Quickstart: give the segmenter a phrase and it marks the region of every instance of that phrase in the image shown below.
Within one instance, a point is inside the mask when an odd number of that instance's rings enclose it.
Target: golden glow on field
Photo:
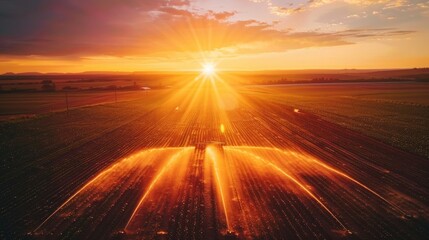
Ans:
[[[199,234],[207,226],[220,232],[226,231],[225,238],[238,234],[244,238],[272,233],[271,229],[278,231],[284,226],[290,227],[291,233],[297,235],[309,232],[310,236],[319,236],[318,229],[322,227],[346,236],[353,234],[342,214],[343,206],[356,205],[351,207],[369,206],[373,209],[380,207],[377,203],[382,200],[386,210],[404,216],[405,212],[394,203],[380,193],[347,174],[348,168],[341,169],[329,162],[312,156],[286,137],[294,132],[288,128],[282,128],[286,121],[279,115],[277,121],[274,114],[268,115],[263,107],[254,106],[260,102],[243,96],[226,81],[228,73],[216,74],[215,64],[204,62],[199,76],[184,81],[186,85],[177,90],[164,102],[160,111],[155,113],[163,117],[147,132],[149,142],[156,148],[147,149],[118,161],[90,179],[36,228],[33,233],[42,234],[60,230],[64,226],[71,228],[76,219],[84,219],[88,216],[93,216],[99,206],[119,206],[107,208],[113,214],[115,209],[128,220],[121,230],[125,237],[136,238],[142,234],[154,234],[174,239],[176,233]],[[327,224],[319,227],[311,222],[319,217]],[[129,197],[129,201],[121,209],[118,204]],[[199,220],[208,213],[212,216],[205,222]],[[297,107],[287,115],[302,112]],[[361,191],[352,191],[359,186]],[[303,229],[294,230],[297,225]],[[274,130],[276,125],[281,131]],[[173,148],[168,146],[181,146]]]

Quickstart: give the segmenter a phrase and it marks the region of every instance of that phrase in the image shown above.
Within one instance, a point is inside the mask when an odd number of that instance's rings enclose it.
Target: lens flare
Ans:
[[[207,63],[203,65],[203,67],[202,71],[204,75],[209,76],[213,75],[215,72],[216,71],[215,66],[213,63]]]

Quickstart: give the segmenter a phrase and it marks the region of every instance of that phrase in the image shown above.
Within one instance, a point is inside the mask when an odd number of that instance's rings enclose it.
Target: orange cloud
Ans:
[[[412,33],[408,31],[397,31],[393,29],[365,29],[326,33],[322,32],[292,32],[288,30],[283,31],[275,29],[274,25],[254,20],[238,21],[227,21],[235,14],[231,12],[214,12],[196,13],[182,8],[167,6],[162,6],[151,11],[139,12],[140,18],[133,14],[114,18],[117,14],[111,12],[111,19],[104,19],[103,15],[100,20],[109,20],[104,23],[97,23],[85,22],[77,27],[75,22],[65,22],[59,25],[64,29],[58,29],[58,23],[54,22],[47,23],[44,27],[53,31],[43,30],[43,35],[35,34],[31,36],[5,37],[0,40],[3,54],[16,55],[65,56],[87,56],[100,55],[123,56],[135,56],[180,53],[218,51],[224,54],[249,53],[279,51],[309,47],[328,46],[351,44],[354,38],[400,35]],[[84,21],[79,18],[75,18],[74,21]]]
[[[5,61],[2,65],[7,66],[8,59],[16,64],[21,60],[21,64],[55,64],[54,59],[62,60],[61,64],[68,64],[68,60],[96,61],[101,64],[105,61],[119,61],[118,58],[129,59],[137,59],[141,62],[183,61],[212,54],[221,57],[230,57],[260,53],[282,52],[294,49],[349,45],[367,39],[374,39],[382,37],[393,37],[411,34],[414,32],[393,28],[363,29],[353,29],[338,31],[319,30],[300,32],[289,29],[281,29],[277,23],[269,23],[252,19],[239,21],[235,11],[226,11],[204,10],[193,8],[188,0],[126,0],[122,1],[108,0],[104,1],[92,0],[87,2],[67,0],[17,0],[12,2],[0,2],[0,54]],[[307,3],[315,4],[320,1],[311,1]]]

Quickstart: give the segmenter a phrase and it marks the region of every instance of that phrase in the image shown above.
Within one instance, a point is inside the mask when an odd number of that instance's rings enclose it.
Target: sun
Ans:
[[[212,63],[207,63],[203,64],[202,74],[203,73],[205,75],[209,76],[214,74],[216,70],[215,67],[216,66]]]

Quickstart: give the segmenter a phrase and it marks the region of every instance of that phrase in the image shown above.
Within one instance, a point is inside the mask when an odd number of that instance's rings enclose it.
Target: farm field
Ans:
[[[47,110],[28,120],[3,122],[0,126],[1,181],[0,238],[129,239],[277,239],[286,237],[292,239],[425,239],[429,232],[429,198],[427,146],[427,126],[428,112],[427,85],[370,84],[354,85],[253,86],[232,88],[224,81],[192,81],[184,88],[131,93],[116,103],[98,104],[109,102],[103,98],[88,98],[79,106],[96,105],[52,113]],[[62,95],[52,102],[60,104]],[[390,115],[393,121],[381,122]],[[404,124],[414,122],[403,129]],[[27,100],[22,96],[23,106]]]
[[[304,0],[287,1],[273,0],[123,0],[119,1],[15,0],[0,3],[0,240],[269,240],[273,239],[312,240],[429,240],[429,41],[429,0],[364,1]]]
[[[23,93],[10,93],[0,94],[0,121],[3,121],[12,119],[27,118],[42,114],[61,111],[67,111],[67,105],[69,109],[109,103],[113,103],[117,102],[135,100],[145,97],[150,93],[143,91],[117,91],[116,93],[113,91],[94,91],[90,92],[78,91],[73,91],[71,92],[45,92]],[[154,94],[159,96],[158,92],[162,92],[164,90],[150,90],[158,93]]]
[[[420,155],[429,158],[429,100],[428,96],[429,84],[425,83],[364,83],[334,84],[323,84],[285,85],[252,87],[246,88],[243,93],[247,92],[254,97],[259,97],[276,103],[294,107],[305,111],[309,111],[327,120],[370,136],[389,144]]]

